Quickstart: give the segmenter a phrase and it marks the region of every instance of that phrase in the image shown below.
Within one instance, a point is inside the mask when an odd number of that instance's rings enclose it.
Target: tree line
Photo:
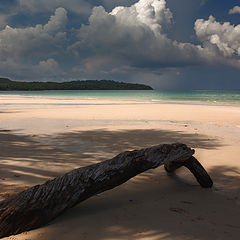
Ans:
[[[143,84],[131,83],[119,82],[111,80],[89,80],[81,81],[59,82],[28,82],[12,81],[6,78],[0,78],[0,91],[29,91],[52,90],[153,90],[151,87]]]

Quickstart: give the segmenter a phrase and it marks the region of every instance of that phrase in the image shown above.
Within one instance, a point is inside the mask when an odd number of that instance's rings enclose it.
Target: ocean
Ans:
[[[190,91],[174,91],[138,90],[105,90],[97,91],[93,90],[89,91],[77,90],[72,91],[58,90],[52,90],[50,91],[10,91],[8,92],[4,91],[0,91],[0,96],[12,95],[26,97],[52,98],[59,99],[91,99],[122,100],[143,101],[161,103],[188,103],[190,102],[194,104],[212,104],[217,105],[221,104],[228,105],[240,105],[240,91],[210,91],[206,90]]]

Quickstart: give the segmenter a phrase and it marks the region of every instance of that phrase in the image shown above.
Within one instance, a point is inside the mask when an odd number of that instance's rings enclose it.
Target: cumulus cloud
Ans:
[[[148,1],[144,0],[140,0],[140,1],[130,7],[124,7],[122,6],[114,8],[110,14],[111,15],[116,16],[116,20],[121,24],[129,24],[133,26],[145,25],[151,29],[155,34],[158,34],[161,30],[164,25],[168,25],[171,24],[172,14],[168,8],[166,8],[166,1],[164,0],[157,0],[159,1],[153,0]]]
[[[109,13],[102,7],[95,7],[89,19],[89,25],[82,25],[78,35],[79,41],[69,48],[74,51],[86,48],[90,48],[94,55],[107,55],[112,57],[113,61],[121,59],[127,62],[133,66],[152,68],[168,66],[175,66],[187,64],[192,64],[199,60],[198,47],[188,43],[179,43],[168,38],[165,32],[170,26],[172,22],[172,13],[166,6],[166,0],[141,0],[129,7],[120,6],[115,8]]]
[[[60,46],[65,40],[66,33],[64,32],[66,24],[67,19],[66,14],[66,9],[60,8],[55,11],[55,15],[50,18],[49,22],[45,25],[39,24],[33,27],[21,28],[13,28],[7,25],[0,33],[0,60],[3,60],[7,58],[15,59],[15,60],[19,59],[24,58],[24,61],[28,60],[32,61],[33,56],[37,58],[42,55],[54,53]]]
[[[166,67],[181,67],[196,64],[223,64],[240,67],[239,56],[240,58],[240,25],[236,26],[232,25],[228,22],[224,23],[217,22],[214,17],[210,16],[208,20],[198,19],[195,23],[195,27],[196,34],[202,45],[196,45],[189,43],[178,42],[169,38],[167,32],[172,22],[172,12],[167,8],[165,0],[141,0],[129,7],[120,6],[115,8],[109,13],[101,6],[94,8],[90,17],[88,25],[82,25],[78,35],[79,41],[72,45],[69,49],[81,55],[82,49],[90,49],[92,54],[98,59],[102,56],[110,58],[118,64],[122,63],[129,66],[150,69]]]
[[[26,71],[26,69],[38,64],[42,59],[50,58],[58,54],[62,51],[64,44],[66,40],[66,36],[65,29],[67,21],[67,11],[63,8],[57,8],[55,13],[50,19],[46,25],[39,24],[33,27],[19,28],[14,28],[7,26],[2,30],[0,32],[0,69],[5,72],[11,65],[12,71],[21,72]],[[41,62],[40,63],[40,67],[44,67],[44,62]],[[50,59],[47,63],[54,63]],[[7,69],[3,66],[8,66]]]
[[[55,15],[51,16],[50,19],[46,25],[44,25],[43,30],[49,34],[56,34],[65,30],[67,21],[67,13],[65,9],[63,8],[59,8],[55,10]]]
[[[26,9],[35,13],[43,11],[55,10],[54,14],[45,25],[39,24],[35,26],[23,28],[6,27],[0,31],[0,69],[2,74],[10,76],[13,71],[16,76],[24,78],[28,75],[37,79],[55,78],[57,76],[84,78],[116,78],[113,76],[131,76],[133,80],[141,76],[152,79],[163,78],[163,70],[174,79],[179,69],[187,66],[216,64],[222,64],[240,67],[240,25],[235,26],[229,23],[221,23],[211,16],[207,20],[201,19],[196,20],[194,29],[200,44],[176,41],[168,35],[169,30],[174,23],[173,15],[167,5],[166,0],[140,0],[126,6],[118,6],[108,11],[102,6],[94,7],[87,23],[75,30],[66,29],[68,19],[66,10],[78,12],[79,3],[84,1],[44,0],[18,0],[19,4]],[[102,0],[106,4],[111,2],[108,0]],[[114,6],[119,2],[114,0]],[[164,80],[168,78],[164,74]],[[65,73],[60,69],[64,68]]]
[[[235,7],[229,10],[229,14],[240,14],[240,6],[235,6]]]
[[[240,68],[239,62],[240,58],[240,25],[236,26],[232,25],[228,22],[221,23],[216,21],[216,19],[211,15],[208,20],[198,19],[195,23],[195,29],[197,36],[203,44],[204,48],[209,52],[217,57],[220,56],[224,57],[224,62],[230,60],[229,63],[234,64]]]

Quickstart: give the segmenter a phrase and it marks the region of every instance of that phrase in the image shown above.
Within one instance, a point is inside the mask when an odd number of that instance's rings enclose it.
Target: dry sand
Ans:
[[[188,171],[184,169],[180,169],[175,176],[171,177],[167,175],[162,167],[139,175],[128,182],[114,189],[91,198],[68,211],[48,225],[41,228],[4,239],[20,240],[29,239],[35,240],[76,239],[120,240],[124,239],[143,240],[153,240],[222,239],[240,239],[240,113],[240,106],[214,106],[194,104],[170,104],[143,102],[100,100],[69,100],[19,97],[15,96],[0,96],[0,201],[12,194],[78,167],[87,165],[110,158],[122,151],[141,148],[163,143],[182,142],[196,149],[195,155],[208,171],[214,182],[214,187],[210,189],[202,189]]]

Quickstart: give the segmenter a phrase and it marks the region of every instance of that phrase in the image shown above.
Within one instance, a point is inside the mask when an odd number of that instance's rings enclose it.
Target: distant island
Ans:
[[[153,90],[152,87],[142,84],[138,84],[119,82],[111,80],[86,80],[82,81],[78,80],[76,81],[62,82],[61,83],[57,82],[27,82],[13,81],[7,78],[0,78],[0,91],[30,91],[53,90]]]

